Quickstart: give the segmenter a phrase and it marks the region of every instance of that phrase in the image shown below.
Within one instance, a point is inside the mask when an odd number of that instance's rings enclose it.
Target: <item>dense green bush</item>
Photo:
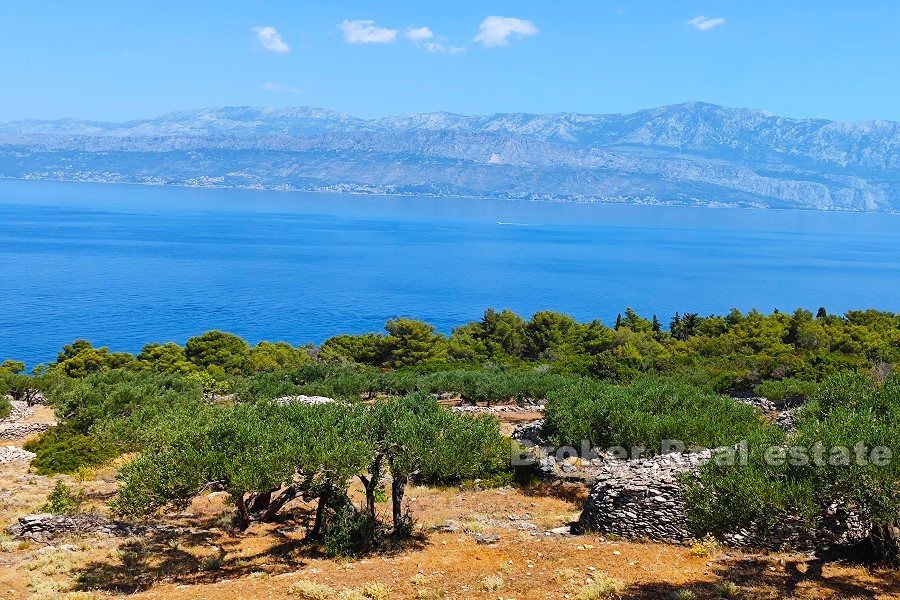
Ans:
[[[73,473],[84,467],[96,467],[116,457],[119,452],[115,447],[96,438],[82,433],[67,425],[62,425],[46,431],[24,445],[25,449],[36,454],[30,466],[37,474],[48,475],[59,473]]]
[[[12,409],[12,405],[8,399],[5,395],[0,395],[0,419],[6,418],[10,414]]]
[[[28,450],[37,453],[32,465],[39,474],[72,473],[80,468],[97,466],[125,452],[137,450],[149,441],[165,434],[170,420],[176,414],[192,415],[204,409],[199,386],[189,378],[117,369],[96,372],[79,379],[57,378],[47,389],[48,399],[61,421],[61,425],[46,432],[27,444]]]
[[[756,386],[755,391],[756,394],[778,403],[797,404],[801,404],[811,397],[815,395],[818,385],[814,382],[804,381],[793,378],[779,380],[772,380],[766,381]]]
[[[678,440],[689,446],[716,447],[734,444],[758,431],[771,429],[753,408],[679,381],[648,377],[624,386],[586,379],[579,380],[550,394],[546,416],[547,430],[558,444],[579,447],[584,440],[597,447],[646,447],[648,452],[658,452],[662,440]]]
[[[885,531],[900,520],[900,464],[896,434],[900,429],[900,377],[894,376],[881,385],[861,374],[838,374],[823,382],[812,400],[798,412],[797,431],[787,439],[788,461],[781,457],[773,464],[771,452],[780,452],[782,442],[766,436],[750,438],[749,463],[730,465],[708,464],[702,469],[700,479],[686,484],[690,525],[697,534],[717,534],[742,528],[756,529],[764,532],[787,513],[799,514],[813,521],[835,503],[856,511],[874,524],[876,533]],[[888,455],[873,452],[878,447],[887,449]]]
[[[201,403],[200,387],[188,377],[141,372],[119,369],[95,373],[81,379],[69,379],[60,381],[48,391],[48,399],[59,417],[63,418],[68,426],[82,434],[95,433],[101,430],[113,432],[115,440],[129,445],[139,440],[152,423],[157,423],[169,410],[186,404],[193,406]]]
[[[382,522],[372,516],[367,512],[358,510],[347,496],[343,496],[333,500],[333,510],[328,514],[327,522],[323,524],[321,539],[326,554],[333,557],[342,556],[361,556],[376,550],[383,545],[386,537],[386,529]]]
[[[83,489],[75,491],[60,480],[56,482],[55,486],[48,496],[46,504],[40,509],[44,512],[59,515],[68,515],[77,514],[87,498]]]

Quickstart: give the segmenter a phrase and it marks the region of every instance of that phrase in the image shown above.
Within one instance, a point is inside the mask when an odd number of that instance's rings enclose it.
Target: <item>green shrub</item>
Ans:
[[[599,448],[618,446],[628,448],[642,445],[650,452],[658,452],[662,440],[680,440],[689,446],[694,445],[710,448],[734,444],[755,432],[768,427],[753,408],[685,383],[654,377],[644,377],[629,385],[621,386],[584,379],[554,391],[547,405],[546,428],[558,444],[579,448],[583,440]]]
[[[46,504],[42,507],[42,511],[58,515],[68,515],[77,514],[85,500],[85,494],[84,490],[74,491],[61,480],[56,482],[55,486],[48,496]]]
[[[777,403],[801,403],[814,396],[817,389],[817,384],[813,382],[804,381],[792,378],[786,379],[765,381],[755,388],[755,393]]]
[[[47,390],[48,398],[61,420],[61,425],[46,432],[25,446],[37,455],[31,465],[39,474],[72,473],[83,467],[99,466],[122,453],[138,450],[151,441],[170,435],[168,424],[177,414],[196,415],[208,407],[201,399],[199,386],[188,378],[176,375],[163,375],[142,371],[108,370],[88,375],[80,379],[58,378]]]
[[[354,507],[348,498],[342,498],[333,510],[321,540],[327,554],[334,557],[339,556],[348,557],[361,556],[376,550],[385,538],[385,529],[381,523],[366,513],[358,510]]]
[[[82,434],[94,433],[101,429],[109,431],[111,437],[131,448],[145,438],[147,432],[153,430],[153,426],[165,421],[165,416],[170,410],[188,405],[192,408],[202,403],[200,386],[188,377],[122,370],[111,370],[93,374],[81,379],[64,380],[48,392],[48,400],[68,427]]]
[[[798,412],[796,433],[787,439],[788,446],[803,449],[808,458],[803,461],[779,461],[775,464],[765,456],[767,448],[780,446],[782,442],[775,438],[759,435],[750,439],[748,463],[727,466],[710,463],[702,467],[699,479],[686,481],[685,488],[689,525],[695,534],[711,533],[716,535],[745,528],[765,533],[787,512],[804,516],[811,524],[836,502],[854,509],[874,524],[876,532],[900,522],[900,497],[897,493],[900,471],[896,433],[900,428],[900,377],[892,376],[882,386],[860,374],[841,374],[828,378],[822,383],[813,399]],[[877,447],[887,448],[893,459],[881,464],[868,452]],[[858,443],[867,450],[862,461],[857,460],[855,447]],[[818,447],[824,460],[817,464],[813,458]]]
[[[36,454],[30,466],[37,474],[48,475],[60,473],[72,474],[84,467],[97,467],[116,457],[119,453],[118,449],[91,436],[83,434],[64,424],[46,431],[24,445],[25,449]]]
[[[12,406],[10,402],[6,396],[0,393],[0,419],[6,418],[11,412]]]

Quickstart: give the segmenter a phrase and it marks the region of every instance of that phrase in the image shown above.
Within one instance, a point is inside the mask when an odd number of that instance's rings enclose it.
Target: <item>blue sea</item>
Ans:
[[[724,313],[733,307],[767,311],[825,307],[832,312],[871,307],[900,311],[900,215],[775,211],[395,197],[18,181],[0,181],[0,358],[15,358],[33,364],[53,360],[62,345],[80,337],[116,350],[137,351],[148,341],[184,341],[189,337],[214,328],[235,332],[254,343],[262,339],[316,344],[335,334],[381,331],[387,318],[406,315],[431,322],[443,331],[480,317],[486,307],[510,308],[526,316],[543,309],[563,311],[583,320],[598,318],[610,324],[627,306],[666,322],[674,312]]]

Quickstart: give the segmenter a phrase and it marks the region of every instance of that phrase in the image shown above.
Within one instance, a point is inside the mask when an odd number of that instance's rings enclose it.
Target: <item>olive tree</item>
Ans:
[[[361,476],[366,490],[368,512],[373,516],[375,487],[385,467],[390,470],[391,480],[392,519],[396,532],[403,531],[409,520],[403,509],[405,491],[410,480],[417,477],[432,481],[453,482],[489,474],[501,468],[503,463],[503,441],[496,420],[491,417],[471,417],[449,411],[428,394],[419,393],[378,402],[370,409],[368,433],[373,442],[373,452],[368,474]]]
[[[294,431],[290,424],[269,418],[251,406],[239,405],[228,409],[211,408],[191,418],[179,419],[172,423],[173,430],[169,438],[154,444],[120,472],[121,485],[116,507],[120,513],[128,515],[145,515],[169,506],[183,507],[202,490],[212,485],[220,486],[230,497],[235,507],[237,524],[245,528],[253,519],[270,520],[285,501],[272,503],[271,492],[291,483],[303,448],[291,443]],[[262,494],[270,494],[269,502],[261,504],[257,501]],[[293,494],[293,489],[289,486],[284,493]]]

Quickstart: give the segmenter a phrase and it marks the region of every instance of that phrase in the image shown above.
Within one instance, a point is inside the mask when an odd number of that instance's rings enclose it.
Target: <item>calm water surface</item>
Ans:
[[[379,331],[388,317],[403,315],[424,319],[444,330],[479,317],[486,307],[511,308],[527,316],[541,308],[567,312],[582,320],[600,318],[609,323],[627,306],[665,321],[675,312],[723,313],[733,307],[762,310],[827,307],[831,311],[870,307],[900,311],[900,216],[888,215],[564,204],[456,199],[378,197],[34,182],[0,181],[0,358],[18,358],[32,364],[53,359],[60,346],[80,337],[119,350],[138,351],[145,341],[179,341],[214,327],[235,332],[250,340],[283,339],[294,343],[319,342],[336,333]]]

